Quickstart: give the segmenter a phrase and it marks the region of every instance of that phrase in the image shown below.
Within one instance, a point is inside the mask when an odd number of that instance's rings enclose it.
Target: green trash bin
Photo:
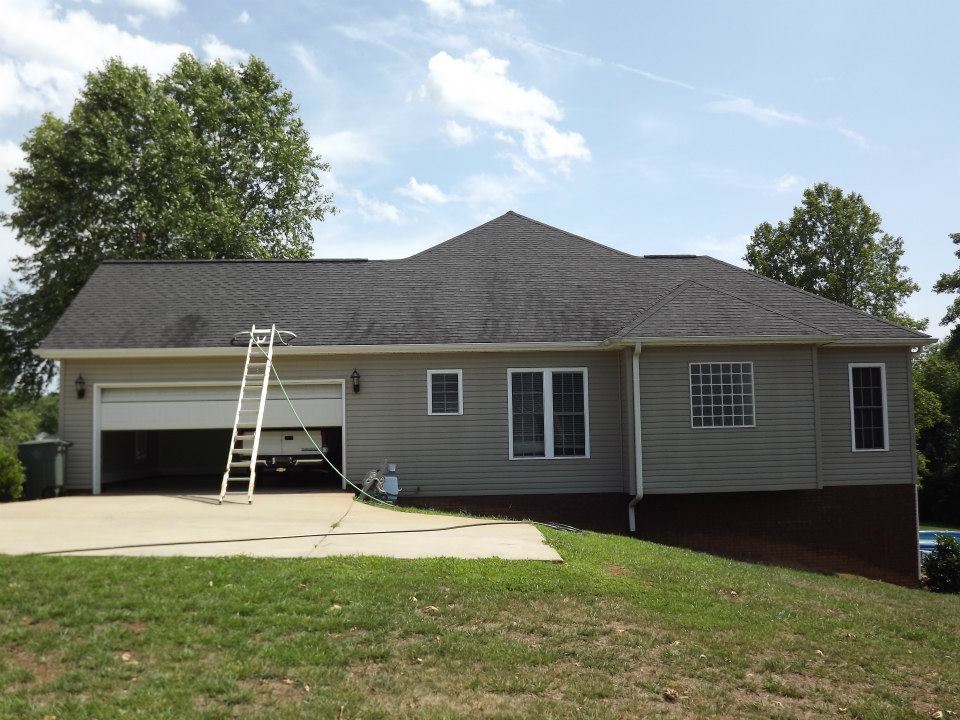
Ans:
[[[47,438],[20,443],[18,447],[18,454],[26,476],[23,499],[28,500],[59,496],[64,485],[66,450],[72,443],[56,438]]]

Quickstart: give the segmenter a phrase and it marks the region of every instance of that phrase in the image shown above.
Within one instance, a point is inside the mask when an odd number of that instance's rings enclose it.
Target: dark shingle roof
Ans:
[[[609,338],[700,335],[812,336],[888,340],[923,340],[927,336],[703,256],[633,256],[510,212],[423,252],[403,260],[357,261],[275,261],[107,262],[100,266],[46,339],[43,350],[70,349],[215,347],[227,345],[232,334],[253,324],[275,322],[298,333],[298,345],[354,345],[602,341]]]

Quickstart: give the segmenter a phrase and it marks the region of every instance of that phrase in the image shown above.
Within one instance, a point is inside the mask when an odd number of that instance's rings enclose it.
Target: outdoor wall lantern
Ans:
[[[75,386],[77,397],[77,399],[83,399],[85,396],[86,382],[82,375],[78,375],[75,381]]]
[[[355,368],[350,376],[352,381],[353,390],[357,394],[360,390],[360,381],[361,377],[357,369]]]

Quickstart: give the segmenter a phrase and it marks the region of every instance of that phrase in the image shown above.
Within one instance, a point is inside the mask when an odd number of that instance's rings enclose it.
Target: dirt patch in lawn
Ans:
[[[289,678],[278,679],[274,678],[258,678],[244,681],[240,684],[252,692],[254,697],[253,707],[259,709],[275,704],[297,704],[303,701],[308,691],[306,687]]]
[[[18,647],[6,648],[5,653],[13,665],[30,673],[33,677],[33,682],[43,684],[55,681],[62,675],[63,671],[58,662],[38,655],[26,649]]]

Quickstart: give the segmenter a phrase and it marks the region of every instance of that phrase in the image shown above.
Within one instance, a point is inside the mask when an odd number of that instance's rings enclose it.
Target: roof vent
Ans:
[[[691,259],[696,258],[699,256],[692,254],[646,254],[641,256],[646,259]]]

